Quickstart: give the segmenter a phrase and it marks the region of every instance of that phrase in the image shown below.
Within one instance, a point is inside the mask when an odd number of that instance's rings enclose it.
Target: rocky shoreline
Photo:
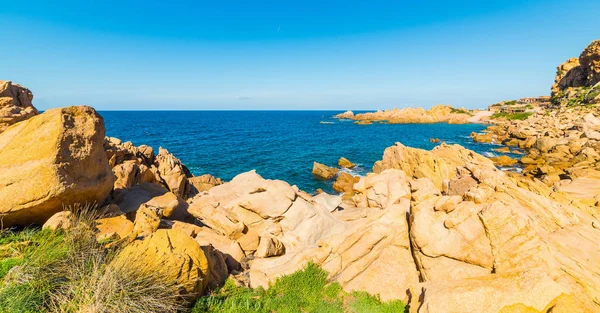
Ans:
[[[401,299],[415,312],[596,312],[600,310],[600,216],[598,212],[600,188],[600,121],[597,107],[559,107],[540,112],[523,121],[506,121],[490,126],[484,134],[472,134],[475,141],[500,143],[523,150],[523,174],[499,170],[493,161],[461,146],[441,144],[429,151],[407,147],[400,143],[388,148],[366,177],[355,178],[315,163],[313,173],[322,180],[337,177],[336,185],[343,195],[309,194],[284,181],[264,179],[254,171],[242,173],[227,183],[209,175],[194,177],[180,160],[161,147],[156,154],[153,149],[106,137],[102,117],[92,108],[83,106],[49,110],[39,115],[31,103],[31,93],[24,87],[1,81],[2,121],[7,126],[0,130],[0,212],[3,228],[39,225],[49,229],[70,229],[74,213],[65,208],[95,202],[99,216],[94,221],[96,241],[122,249],[108,267],[130,266],[163,275],[180,285],[179,295],[188,302],[223,284],[228,278],[250,288],[267,287],[275,278],[296,272],[309,263],[317,264],[347,291],[362,290],[386,300]],[[411,119],[397,111],[353,116],[354,120],[404,122],[422,120],[464,121],[470,114],[453,112],[447,107],[438,107],[430,114]],[[339,166],[350,167],[352,163],[343,158]]]

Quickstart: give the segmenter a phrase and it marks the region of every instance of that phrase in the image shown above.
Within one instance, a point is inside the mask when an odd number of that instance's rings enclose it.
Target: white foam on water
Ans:
[[[485,151],[487,152],[483,152],[482,154],[487,157],[489,158],[493,157],[496,157],[496,153],[495,155],[493,152]]]

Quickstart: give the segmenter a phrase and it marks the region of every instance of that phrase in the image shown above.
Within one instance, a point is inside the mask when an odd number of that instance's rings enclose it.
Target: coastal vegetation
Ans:
[[[493,114],[492,113],[491,118],[496,119],[517,120],[524,120],[526,119],[533,114],[533,112],[529,112],[511,113],[501,112],[497,112]]]

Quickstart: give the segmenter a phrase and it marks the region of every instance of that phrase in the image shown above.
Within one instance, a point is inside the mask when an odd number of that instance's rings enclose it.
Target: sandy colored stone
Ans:
[[[503,155],[499,156],[490,158],[493,162],[499,166],[504,167],[509,167],[514,165],[519,161],[517,160],[505,155]]]
[[[262,258],[278,256],[285,254],[285,247],[280,241],[275,238],[271,237],[260,237],[260,240],[254,256]]]
[[[338,161],[338,166],[343,167],[341,168],[346,168],[351,169],[355,167],[356,166],[355,164],[351,162],[347,159],[343,157],[341,157]]]
[[[92,203],[100,204],[105,200],[113,186],[113,175],[108,164],[103,148],[104,134],[105,130],[102,117],[90,107],[80,106],[60,109],[52,109],[12,126],[0,135],[0,213],[4,227],[16,225],[42,224],[55,213],[70,205]]]
[[[180,160],[171,154],[164,148],[159,148],[159,152],[155,157],[155,164],[158,169],[163,184],[168,187],[168,189],[179,197],[186,198],[189,192],[189,186],[187,169],[183,165]]]
[[[70,211],[63,211],[55,214],[49,219],[46,221],[42,227],[42,229],[49,229],[54,231],[58,229],[68,230],[73,226],[75,218],[74,214]]]
[[[215,186],[221,185],[223,183],[220,179],[213,176],[209,174],[204,174],[204,175],[188,178],[190,185],[190,191],[189,196],[192,197],[201,192],[207,191],[211,188]]]
[[[33,95],[30,90],[17,84],[14,84],[10,81],[4,81],[0,80],[0,133],[4,131],[9,126],[39,114],[36,108],[32,105]]]
[[[134,226],[133,232],[134,236],[139,237],[145,237],[150,235],[158,229],[160,225],[160,218],[156,212],[156,211],[143,204],[135,213]]]
[[[167,230],[161,229],[141,240],[137,240],[125,247],[108,266],[115,267],[140,275],[154,275],[167,282],[171,282],[177,285],[178,294],[191,303],[205,291],[208,281],[210,264],[199,244],[184,233],[176,230]]]
[[[102,241],[110,239],[123,239],[129,236],[133,232],[134,226],[133,222],[127,219],[125,215],[121,215],[113,217],[99,219],[95,221],[95,226],[98,231],[95,238],[99,241]]]
[[[360,178],[361,177],[353,176],[351,174],[344,172],[340,172],[336,180],[333,185],[333,189],[337,192],[343,193],[346,194],[351,197],[353,194],[353,188],[354,184],[358,182]]]
[[[332,179],[337,175],[338,171],[338,169],[326,166],[326,165],[316,162],[314,162],[313,165],[312,173],[315,178],[315,179],[324,180],[328,180]]]

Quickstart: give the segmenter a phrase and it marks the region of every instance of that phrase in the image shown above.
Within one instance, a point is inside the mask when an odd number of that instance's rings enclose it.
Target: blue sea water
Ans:
[[[429,138],[438,138],[449,143],[457,143],[480,153],[489,154],[493,146],[474,143],[469,136],[470,132],[483,130],[483,125],[416,124],[394,125],[382,124],[358,125],[351,122],[333,119],[334,111],[104,111],[100,113],[104,118],[108,136],[119,138],[124,141],[131,141],[136,145],[147,144],[157,151],[159,146],[167,149],[182,161],[194,175],[209,174],[228,180],[240,173],[254,169],[265,178],[284,180],[308,192],[314,192],[318,187],[330,191],[332,182],[315,181],[311,173],[313,161],[336,167],[339,157],[345,157],[358,165],[353,174],[364,175],[371,170],[374,162],[381,159],[385,148],[399,142],[412,147],[430,149],[437,145],[429,142]],[[321,124],[322,120],[334,124]]]

